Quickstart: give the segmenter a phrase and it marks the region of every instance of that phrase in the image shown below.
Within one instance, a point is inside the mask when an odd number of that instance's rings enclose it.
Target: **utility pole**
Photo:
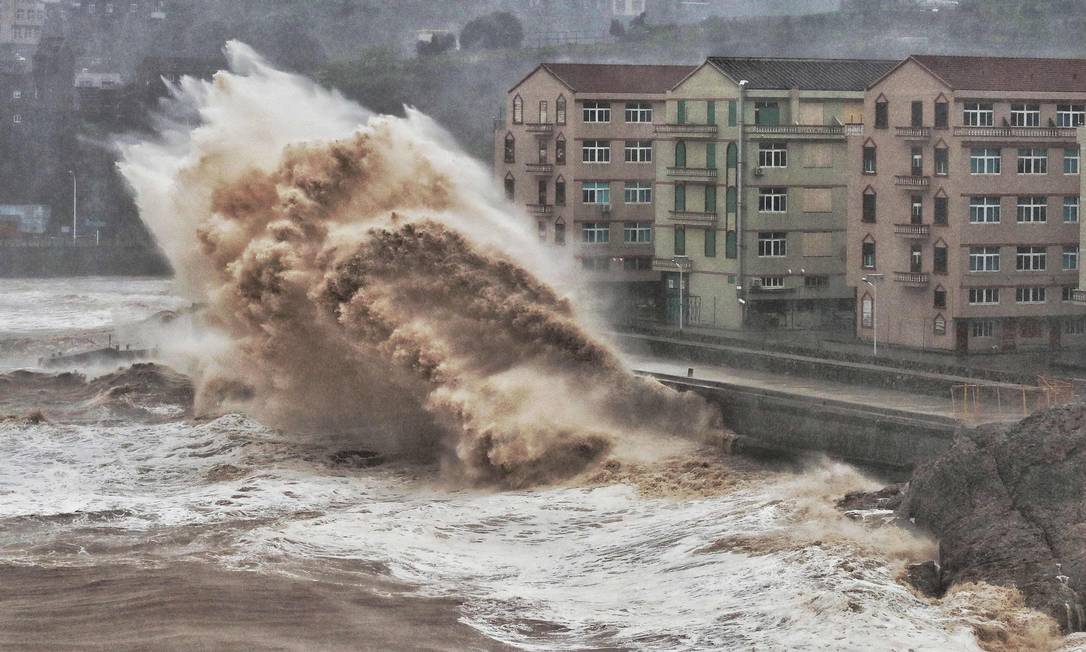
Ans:
[[[872,288],[873,295],[872,304],[873,349],[873,356],[877,358],[878,352],[877,344],[878,340],[877,317],[877,284],[883,279],[883,274],[871,274],[863,276],[861,280]]]
[[[72,221],[72,232],[73,242],[77,239],[77,207],[78,195],[77,179],[73,169],[67,172],[71,175],[73,183],[73,198]]]
[[[684,255],[677,255],[672,258],[672,262],[676,265],[679,271],[679,331],[683,330],[684,324],[684,280],[683,275],[685,265],[689,265],[689,258]]]

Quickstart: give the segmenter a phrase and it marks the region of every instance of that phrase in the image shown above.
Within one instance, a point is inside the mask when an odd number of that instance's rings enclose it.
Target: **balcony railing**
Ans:
[[[748,134],[757,135],[813,136],[846,136],[846,129],[845,125],[746,125],[745,130]]]
[[[953,136],[958,137],[995,138],[1046,138],[1077,139],[1077,132],[1076,128],[1056,127],[966,127],[953,127]]]
[[[668,176],[672,177],[689,178],[700,178],[704,179],[715,178],[718,176],[718,170],[714,168],[673,167],[668,167],[667,172]]]
[[[926,238],[930,236],[931,228],[931,224],[921,224],[906,223],[894,225],[895,234],[909,238]]]
[[[894,281],[910,287],[924,287],[928,285],[929,281],[929,274],[925,273],[909,272],[894,272]]]
[[[553,133],[554,125],[550,123],[526,123],[525,126],[526,131],[533,133]]]
[[[718,132],[718,125],[696,124],[656,124],[654,133],[664,135],[680,135],[688,137],[710,137],[714,135]]]
[[[932,129],[929,127],[896,127],[896,136],[909,139],[926,139],[930,138]]]
[[[717,213],[671,210],[669,213],[671,221],[682,223],[706,224],[714,222],[717,218]]]
[[[527,207],[530,213],[538,215],[550,215],[553,211],[553,205],[545,204],[528,204]]]
[[[895,185],[910,188],[915,188],[924,189],[930,187],[930,177],[924,176],[895,176]]]
[[[554,165],[551,163],[541,163],[537,162],[535,163],[526,163],[526,172],[533,174],[549,174],[553,173]]]
[[[846,136],[864,136],[864,123],[854,123],[852,124],[846,124],[844,128]]]
[[[1082,289],[1074,289],[1072,292],[1072,301],[1076,303],[1086,304],[1086,290]]]
[[[692,271],[693,266],[692,261],[688,259],[684,262],[678,263],[671,258],[654,258],[652,262],[652,271],[675,272],[679,271],[681,264],[683,273]]]

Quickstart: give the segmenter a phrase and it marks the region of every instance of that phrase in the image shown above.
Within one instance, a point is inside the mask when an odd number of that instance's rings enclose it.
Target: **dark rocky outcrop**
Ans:
[[[836,507],[842,511],[863,510],[895,510],[901,505],[904,495],[905,483],[889,485],[877,491],[871,492],[858,491],[849,493],[835,503]]]
[[[973,581],[1017,587],[1025,597],[1027,605],[1053,616],[1066,631],[1083,630],[1083,591],[1086,587],[1086,404],[1060,406],[1034,415],[1012,426],[991,426],[963,432],[945,454],[916,470],[897,514],[934,534],[940,541],[941,587]]]

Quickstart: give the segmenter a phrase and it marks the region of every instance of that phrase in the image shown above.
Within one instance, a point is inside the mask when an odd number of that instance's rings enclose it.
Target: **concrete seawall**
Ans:
[[[729,383],[655,373],[646,374],[679,391],[694,391],[720,407],[727,426],[737,434],[750,440],[755,447],[786,452],[820,452],[849,461],[903,470],[909,470],[947,449],[960,426],[956,420],[946,417],[844,401],[829,400]]]
[[[51,245],[47,246],[0,246],[0,278],[28,278],[112,275],[155,276],[168,275],[171,271],[164,257],[153,247],[133,245],[104,245],[98,246]]]

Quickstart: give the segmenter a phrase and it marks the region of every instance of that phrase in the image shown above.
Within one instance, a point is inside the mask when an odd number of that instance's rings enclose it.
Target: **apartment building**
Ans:
[[[850,137],[848,282],[856,290],[856,331],[860,338],[913,347],[963,351],[1002,351],[1086,344],[1086,308],[1073,302],[1080,275],[1080,139],[1077,128],[1086,123],[1086,60],[911,56],[868,87],[864,101],[865,133]]]
[[[865,87],[893,67],[894,62],[876,61],[713,57],[695,70],[668,92],[665,124],[658,125],[656,248],[654,268],[665,275],[669,320],[678,321],[679,296],[684,304],[683,320],[685,324],[723,328],[851,328],[854,294],[845,280],[848,163],[847,132],[861,129]]]
[[[495,133],[495,171],[509,199],[526,207],[535,220],[540,239],[556,246],[574,247],[589,281],[597,286],[610,305],[600,307],[616,319],[632,314],[651,315],[659,309],[660,274],[653,269],[654,182],[656,171],[656,124],[663,121],[665,93],[694,68],[689,66],[621,65],[546,63],[539,66],[507,93],[507,105]]]

